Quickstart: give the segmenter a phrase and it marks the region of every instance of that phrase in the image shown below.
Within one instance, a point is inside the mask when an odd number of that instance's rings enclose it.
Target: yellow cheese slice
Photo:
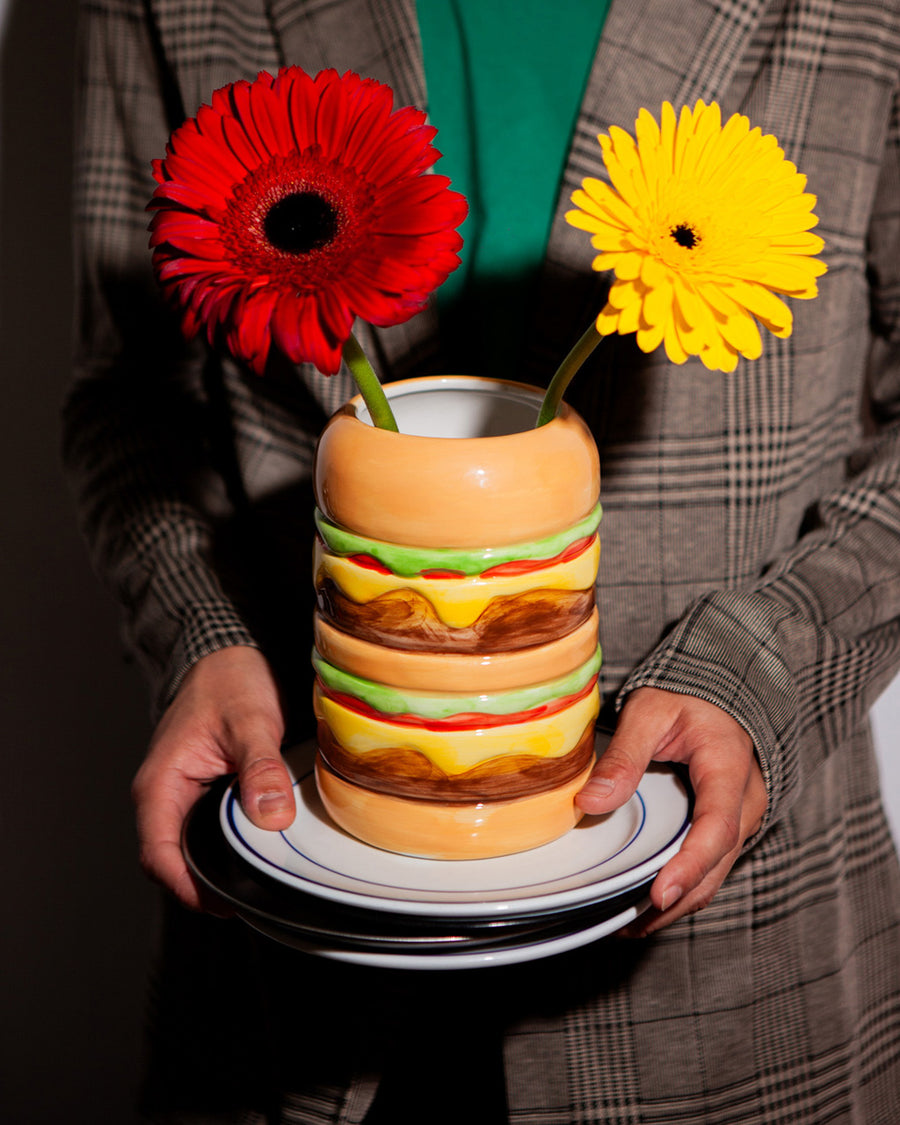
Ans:
[[[546,717],[482,729],[441,732],[386,722],[357,713],[326,697],[316,688],[314,700],[316,716],[326,722],[335,738],[346,751],[363,756],[370,751],[392,747],[416,749],[448,775],[462,773],[485,761],[499,757],[522,754],[551,758],[561,757],[575,748],[589,724],[595,720],[599,711],[599,692],[596,688],[588,695],[561,711]]]
[[[574,559],[520,575],[478,576],[451,578],[401,577],[360,566],[348,558],[331,554],[317,540],[314,566],[318,583],[324,575],[329,577],[344,595],[358,604],[365,604],[383,594],[402,589],[412,589],[430,602],[441,621],[451,628],[466,628],[475,623],[492,599],[517,595],[536,589],[575,591],[591,588],[596,578],[600,552],[599,536],[595,536],[591,545]]]

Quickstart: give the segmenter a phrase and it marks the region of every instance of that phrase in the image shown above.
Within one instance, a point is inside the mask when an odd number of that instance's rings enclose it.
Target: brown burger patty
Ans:
[[[500,653],[547,643],[566,635],[587,620],[594,606],[594,590],[570,591],[539,589],[512,596],[503,596],[493,599],[474,623],[467,628],[452,628],[441,621],[428,599],[412,589],[402,589],[383,594],[367,603],[359,604],[346,597],[331,580],[326,578],[316,587],[319,612],[335,626],[364,640],[390,647],[414,651]]]
[[[537,794],[564,785],[584,770],[594,754],[593,724],[583,735],[573,750],[560,758],[540,758],[533,755],[519,754],[490,759],[464,773],[450,777],[437,767],[423,754],[411,748],[393,747],[370,751],[363,755],[353,754],[341,747],[326,724],[320,720],[317,739],[321,758],[331,771],[348,782],[389,795],[441,802],[459,803],[511,799]]]

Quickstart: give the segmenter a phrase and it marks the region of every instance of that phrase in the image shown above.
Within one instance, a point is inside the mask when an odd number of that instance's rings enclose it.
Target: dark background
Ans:
[[[90,572],[59,465],[58,415],[69,364],[71,288],[69,226],[71,123],[76,0],[0,0],[0,364],[0,485],[2,489],[0,549],[0,711],[3,739],[0,796],[0,1118],[11,1125],[127,1125],[134,1120],[132,1104],[140,1070],[145,984],[156,932],[158,899],[138,870],[128,787],[149,736],[147,701],[138,675],[121,654],[114,608]],[[895,684],[876,715],[896,826],[900,823],[900,684]]]
[[[128,786],[149,737],[148,706],[139,674],[123,660],[113,606],[89,569],[59,465],[58,411],[69,365],[71,296],[69,206],[75,0],[5,0],[0,10],[3,37],[0,70],[0,397],[0,710],[3,744],[0,772],[0,1120],[13,1125],[129,1125],[140,1061],[145,979],[155,934],[157,898],[138,871]]]

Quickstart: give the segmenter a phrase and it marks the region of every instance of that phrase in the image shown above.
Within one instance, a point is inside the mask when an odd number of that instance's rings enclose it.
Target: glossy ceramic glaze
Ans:
[[[367,415],[360,399],[354,399],[331,419],[320,437],[315,472],[318,507],[333,521],[372,538],[420,546],[469,547],[526,541],[564,529],[589,513],[599,497],[599,460],[594,442],[582,419],[564,404],[558,417],[538,430],[533,429],[540,403],[532,389],[518,383],[463,377],[399,381],[386,387],[401,433],[383,430],[359,421]],[[397,527],[403,527],[403,538],[397,538]]]
[[[574,670],[590,658],[597,645],[598,615],[594,608],[589,617],[571,632],[551,642],[497,653],[443,653],[413,652],[372,643],[336,628],[317,614],[315,622],[315,645],[326,659],[340,667],[351,669],[358,675],[394,686],[426,691],[440,683],[447,692],[498,691],[543,681]]]
[[[573,799],[590,775],[590,765],[560,789],[514,800],[444,804],[410,801],[355,786],[336,776],[318,761],[316,767],[316,782],[322,802],[332,819],[352,835],[384,850],[436,859],[457,860],[490,858],[528,850],[557,839],[576,825],[581,817]]]
[[[359,399],[352,401],[329,422],[319,442],[315,471],[318,535],[314,567],[317,597],[315,706],[319,725],[317,777],[324,804],[339,826],[377,847],[436,858],[476,858],[512,853],[545,843],[570,829],[580,818],[572,799],[591,769],[599,660],[594,588],[600,551],[599,464],[595,445],[584,423],[566,406],[551,424],[533,429],[542,393],[521,384],[473,378],[440,378],[387,385],[400,434],[373,428]]]

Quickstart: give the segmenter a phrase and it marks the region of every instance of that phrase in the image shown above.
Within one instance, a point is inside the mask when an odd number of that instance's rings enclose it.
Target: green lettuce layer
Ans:
[[[458,571],[467,576],[477,575],[494,566],[523,559],[541,560],[554,558],[573,543],[596,532],[601,520],[602,508],[599,502],[587,516],[564,531],[538,540],[502,546],[466,550],[449,548],[432,549],[402,546],[359,536],[333,523],[319,509],[315,511],[316,526],[329,551],[337,556],[369,555],[396,575],[409,578],[430,570]]]
[[[413,714],[428,719],[444,719],[460,713],[513,714],[540,706],[554,699],[577,693],[585,687],[601,666],[601,649],[598,645],[594,655],[584,664],[567,675],[523,688],[485,694],[441,693],[428,693],[410,690],[404,691],[350,674],[327,662],[317,650],[313,649],[312,662],[323,683],[333,691],[354,696],[379,711],[389,714]]]

